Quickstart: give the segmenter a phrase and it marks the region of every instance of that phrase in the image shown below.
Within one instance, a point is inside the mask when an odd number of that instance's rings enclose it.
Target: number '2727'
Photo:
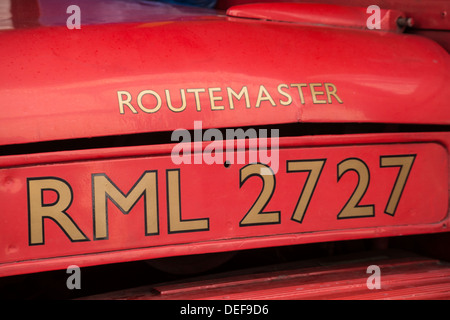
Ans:
[[[268,212],[264,210],[271,198],[275,190],[275,175],[268,165],[257,163],[252,163],[240,169],[240,187],[242,187],[249,178],[256,176],[263,180],[263,186],[259,195],[248,212],[240,222],[240,226],[245,226],[265,224],[274,224],[280,222],[280,211],[274,211]],[[348,158],[337,164],[337,181],[338,183],[344,175],[351,171],[357,172],[358,177],[358,181],[353,192],[348,200],[337,215],[338,219],[350,218],[369,217],[375,215],[374,205],[360,205],[360,202],[364,196],[369,186],[370,178],[370,173],[369,168],[365,162],[358,158]],[[299,223],[302,223],[327,159],[313,159],[311,160],[288,160],[286,164],[286,171],[293,174],[301,172],[306,172],[307,176],[306,180],[302,188],[294,210],[290,219]],[[392,187],[388,201],[384,211],[388,215],[394,216],[395,214],[415,159],[416,155],[411,155],[380,156],[380,168],[393,167],[399,167],[397,177]]]

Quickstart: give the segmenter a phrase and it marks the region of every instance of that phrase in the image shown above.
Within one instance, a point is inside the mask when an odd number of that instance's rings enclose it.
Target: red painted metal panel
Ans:
[[[3,157],[0,164],[0,201],[3,207],[1,230],[0,275],[6,275],[63,268],[72,263],[82,266],[123,261],[281,245],[445,231],[448,225],[448,149],[450,138],[447,133],[414,134],[410,133],[286,138],[280,140],[279,158],[271,163],[273,174],[266,170],[262,175],[258,165],[249,165],[248,151],[244,163],[239,162],[237,155],[233,155],[234,163],[227,167],[221,164],[206,165],[203,158],[201,163],[175,165],[170,155],[173,145],[120,148],[105,150],[72,151],[53,153]],[[296,210],[299,199],[303,199],[303,212]],[[249,213],[250,207],[267,204],[255,212]],[[322,165],[319,173],[317,164]]]
[[[227,11],[228,16],[276,21],[290,22],[309,25],[321,25],[362,29],[367,29],[367,22],[368,16],[366,7],[356,7],[337,5],[303,3],[258,3],[231,7]],[[405,27],[401,27],[397,24],[398,19],[405,19],[405,15],[401,11],[380,9],[380,30],[396,32],[402,32]]]
[[[269,267],[256,269],[244,270],[230,274],[217,274],[199,279],[188,279],[182,283],[170,283],[148,286],[114,292],[89,297],[85,299],[170,300],[315,300],[381,300],[446,299],[450,298],[450,265],[435,260],[402,254],[398,257],[391,253],[372,253],[361,256],[348,256],[339,260],[329,261],[325,259],[280,265],[273,269]],[[371,264],[380,268],[380,288],[369,289],[367,282],[372,273],[367,273],[367,269]],[[220,311],[217,304],[216,313],[223,312],[223,304]]]
[[[308,0],[307,3],[314,3],[362,7],[366,8],[371,5],[377,5],[382,9],[392,9],[401,11],[405,13],[407,17],[412,17],[414,21],[414,28],[434,30],[450,30],[450,21],[449,17],[450,11],[450,3],[446,0],[419,0],[415,1],[403,0],[348,0],[344,2],[341,0]],[[280,2],[297,3],[304,2],[299,0],[285,0],[281,1],[265,0],[218,0],[217,7],[221,9],[227,9],[233,6],[256,3],[276,3]]]
[[[178,128],[192,129],[195,120],[202,120],[204,128],[307,122],[371,122],[448,124],[449,78],[450,63],[448,54],[434,42],[417,36],[322,27],[301,26],[290,23],[274,23],[206,15],[197,19],[191,16],[187,22],[178,18],[138,23],[124,23],[84,26],[79,30],[70,30],[63,26],[57,26],[1,31],[2,65],[0,72],[0,94],[4,107],[0,116],[0,145],[76,138],[174,130]]]

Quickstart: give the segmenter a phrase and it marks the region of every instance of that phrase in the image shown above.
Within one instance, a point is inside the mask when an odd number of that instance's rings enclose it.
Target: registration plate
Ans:
[[[9,167],[0,170],[0,202],[2,208],[0,230],[0,274],[12,274],[14,267],[23,262],[28,265],[57,258],[88,264],[105,263],[104,253],[116,254],[114,261],[157,257],[299,243],[414,233],[443,227],[448,212],[448,174],[447,151],[441,144],[425,143],[307,146],[291,144],[280,147],[277,172],[262,162],[238,164],[174,164],[169,153],[151,151],[132,156],[121,151],[101,159],[61,160],[57,163]],[[134,252],[128,258],[123,252]]]

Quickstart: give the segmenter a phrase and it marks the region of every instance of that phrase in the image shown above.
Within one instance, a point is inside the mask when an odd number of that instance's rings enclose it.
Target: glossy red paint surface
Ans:
[[[214,16],[203,16],[185,21],[174,19],[136,23],[123,23],[96,25],[82,25],[81,30],[70,30],[63,26],[55,26],[1,31],[0,44],[3,49],[0,76],[0,95],[4,106],[0,118],[0,145],[76,138],[175,130],[179,128],[192,129],[194,120],[202,120],[204,128],[307,122],[371,122],[448,124],[449,78],[449,56],[440,46],[424,38],[408,35],[258,21]],[[229,89],[237,95],[247,89],[249,101],[230,96]]]
[[[337,27],[344,27],[360,29],[367,29],[367,21],[369,16],[366,7],[354,7],[338,5],[302,3],[255,3],[257,4],[240,5],[231,7],[227,11],[227,15],[235,17],[239,17],[266,20],[290,22],[307,25],[311,25]],[[387,31],[400,32],[404,29],[397,24],[397,20],[406,16],[400,11],[380,9],[380,30]]]
[[[420,36],[325,26],[308,26],[292,23],[263,21],[225,16],[214,11],[180,10],[162,5],[156,7],[123,0],[108,2],[108,10],[104,16],[106,2],[79,1],[82,11],[81,30],[70,30],[65,26],[67,1],[41,1],[20,19],[11,18],[13,28],[0,31],[2,66],[0,70],[0,94],[2,105],[0,116],[0,145],[26,144],[35,142],[156,132],[170,132],[179,128],[192,129],[195,121],[202,121],[203,129],[295,123],[350,123],[449,124],[450,78],[450,61],[448,53],[436,43]],[[256,177],[240,178],[240,167],[175,165],[169,155],[174,145],[153,145],[0,156],[0,201],[3,210],[0,227],[0,276],[58,269],[73,263],[84,266],[172,256],[328,241],[438,232],[448,229],[448,154],[450,139],[448,133],[420,133],[414,133],[296,137],[281,139],[280,166],[268,212],[280,212],[280,224],[239,226],[261,187]],[[146,235],[143,199],[125,215],[105,198],[109,211],[107,236],[95,232],[93,175],[105,174],[123,192],[131,190],[147,170],[156,173],[158,202],[156,228]],[[290,187],[298,184],[301,172],[287,173],[286,160],[326,159],[323,175],[314,193],[320,200],[310,207],[328,218],[307,213],[301,223],[290,219],[300,191]],[[375,204],[375,217],[336,219],[358,180],[349,174],[339,174],[338,164],[355,157],[364,162],[371,174],[361,205]],[[396,176],[396,168],[380,168],[381,156],[416,155],[410,182],[406,187],[399,210],[393,215],[382,213]],[[31,237],[30,230],[40,224],[30,223],[31,204],[39,200],[42,208],[53,206],[64,198],[45,186],[30,202],[31,183],[46,179],[57,180],[67,191],[64,199],[70,199],[53,219],[43,218],[43,241]],[[200,221],[193,233],[170,229],[168,171],[180,173],[180,212],[175,216],[182,221]],[[80,231],[74,242],[56,222],[68,215]],[[118,8],[126,8],[117,16]]]
[[[228,168],[221,164],[206,165],[196,164],[174,165],[169,155],[172,146],[136,147],[30,155],[25,159],[21,156],[3,157],[0,172],[2,213],[0,271],[1,276],[62,268],[72,263],[82,266],[182,255],[327,241],[439,232],[445,231],[448,225],[448,152],[450,137],[445,133],[428,134],[385,134],[288,138],[280,140],[280,166],[276,174],[265,179],[256,173],[243,179],[242,171],[248,164],[235,163]],[[302,219],[293,214],[302,193],[306,186],[307,171],[288,172],[287,161],[310,160],[326,160]],[[415,159],[396,209],[389,214],[384,213],[399,175],[399,167],[381,167],[381,157],[402,156],[415,154]],[[372,214],[350,218],[342,215],[344,207],[348,204],[361,180],[366,190],[356,206],[373,207]],[[135,194],[127,209],[119,195],[100,191],[107,184],[102,179],[94,183],[94,176],[106,177],[124,195]],[[364,170],[360,169],[339,173],[339,166],[348,159],[357,159],[364,162],[370,175],[369,180],[364,180]],[[267,205],[249,221],[249,209],[254,206],[264,185],[271,194],[261,196]],[[275,216],[275,221],[265,222],[266,215]],[[106,205],[106,217],[101,212],[102,202]],[[169,181],[169,174],[178,173],[178,177]],[[145,197],[143,191],[134,192],[143,186],[147,186]],[[50,180],[57,184],[36,186]],[[73,231],[74,224],[79,232]]]
[[[450,30],[450,3],[446,0],[418,0],[414,1],[402,0],[347,0],[344,2],[340,0],[307,0],[308,3],[340,5],[359,7],[366,7],[373,5],[377,5],[382,9],[389,9],[403,11],[407,17],[413,18],[414,22],[414,28],[417,29],[442,30]],[[258,3],[277,3],[277,1],[265,0],[218,0],[217,7],[221,9],[227,9],[233,6]],[[285,3],[300,3],[303,1],[295,0],[286,0]]]

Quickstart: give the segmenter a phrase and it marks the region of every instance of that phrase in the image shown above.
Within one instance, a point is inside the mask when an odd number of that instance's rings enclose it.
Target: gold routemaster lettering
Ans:
[[[119,110],[120,114],[124,114],[125,113],[124,106],[125,104],[132,112],[133,113],[138,113],[136,109],[131,105],[132,96],[131,95],[128,91],[117,91],[118,100],[119,106]],[[124,94],[126,96],[126,100],[123,99]]]
[[[234,97],[238,100],[240,100],[244,95],[245,99],[246,108],[250,108],[250,103],[248,90],[246,86],[244,86],[239,93],[236,93],[232,88],[228,87],[227,86],[227,91],[230,109],[234,110],[234,104],[233,97]]]
[[[205,92],[205,89],[201,88],[197,88],[195,89],[187,89],[186,92],[189,93],[194,93],[195,98],[196,108],[197,111],[201,111],[201,109],[199,93],[204,92]]]
[[[276,106],[276,104],[273,99],[270,95],[266,88],[262,85],[261,84],[259,91],[255,107],[258,108],[260,107],[262,101],[268,101],[270,102],[272,106]]]
[[[152,90],[146,90],[142,91],[138,94],[137,101],[139,108],[146,113],[154,113],[158,111],[161,107],[162,103],[161,98],[159,95],[159,94]],[[151,109],[144,106],[142,102],[143,97],[148,94],[152,95],[155,97],[156,101],[156,105],[152,108]]]
[[[286,88],[287,89],[289,88],[287,84],[282,84],[278,85],[277,89],[279,93],[280,94],[288,99],[285,101],[281,100],[279,101],[281,105],[287,106],[291,104],[293,100],[290,94],[282,90],[282,88]]]
[[[290,85],[292,86],[290,87],[296,87],[298,90],[300,100],[301,104],[305,104],[304,94],[303,93],[302,89],[303,87],[307,87],[307,84],[305,83],[294,83]]]
[[[332,103],[331,96],[333,96],[341,105],[343,102],[338,96],[336,92],[337,90],[335,85],[331,83],[324,83],[325,91],[326,91],[327,99],[328,103],[330,104]]]
[[[186,98],[184,89],[182,89],[180,90],[181,102],[181,106],[179,107],[174,107],[171,100],[170,92],[169,90],[165,90],[167,105],[170,110],[174,112],[179,112],[183,111],[186,107]]]
[[[312,98],[314,104],[324,104],[328,103],[324,100],[319,100],[317,96],[321,95],[325,95],[323,91],[319,91],[315,88],[323,85],[320,83],[310,83],[309,85],[310,87]]]
[[[137,96],[133,97],[129,91],[122,90],[117,92],[119,111],[120,114],[125,114],[126,109],[137,115],[139,110],[145,113],[150,114],[156,113],[161,110],[168,109],[173,112],[179,113],[194,108],[194,103],[197,112],[204,111],[201,106],[209,103],[211,111],[222,111],[227,109],[227,97],[229,110],[234,110],[236,105],[245,105],[245,109],[260,108],[263,102],[269,102],[273,107],[282,106],[287,106],[300,104],[305,105],[307,101],[314,104],[343,104],[343,101],[337,92],[337,88],[335,84],[330,82],[317,82],[313,83],[284,83],[260,85],[256,86],[255,84],[230,87],[231,86],[217,87],[191,88],[169,88],[157,90],[144,90],[137,92]],[[297,88],[298,96],[295,92],[292,88]],[[254,100],[255,105],[250,105],[253,98]],[[186,97],[187,94],[193,94],[193,96]],[[178,89],[181,95],[178,97]]]
[[[224,110],[224,106],[222,105],[215,105],[215,101],[221,101],[224,99],[220,96],[214,96],[214,92],[219,92],[223,89],[219,88],[208,88],[209,96],[210,100],[211,110]]]

